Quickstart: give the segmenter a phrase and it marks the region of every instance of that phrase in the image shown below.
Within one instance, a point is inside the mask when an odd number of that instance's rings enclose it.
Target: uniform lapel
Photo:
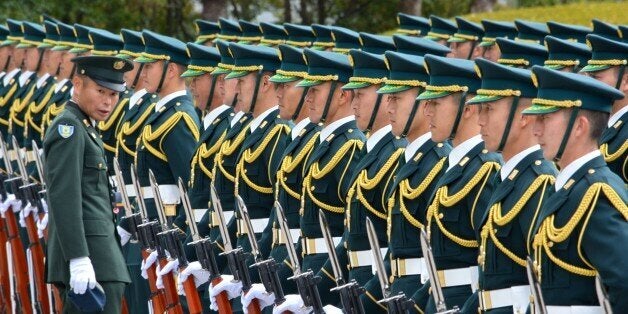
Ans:
[[[611,140],[615,138],[624,125],[626,120],[628,120],[628,112],[625,112],[620,118],[614,125],[605,129],[600,140],[600,143],[607,143],[611,141]]]

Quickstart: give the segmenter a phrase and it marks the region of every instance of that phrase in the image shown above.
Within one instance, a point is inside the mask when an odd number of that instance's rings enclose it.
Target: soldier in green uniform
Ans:
[[[118,187],[119,189],[124,188],[131,201],[137,196],[132,185],[131,172],[131,166],[134,162],[137,147],[136,143],[145,122],[154,110],[155,103],[157,99],[155,94],[147,92],[144,86],[144,81],[140,79],[144,64],[133,62],[133,69],[125,73],[125,81],[130,83],[127,87],[127,91],[132,94],[124,105],[126,112],[119,123],[120,127],[116,135],[116,155],[126,187]],[[128,228],[126,220],[121,219],[117,230],[120,237],[127,268],[131,277],[131,284],[126,287],[125,296],[130,313],[148,313],[149,288],[148,281],[141,277],[141,243],[129,243],[131,234],[124,228]],[[123,48],[118,52],[117,57],[132,61],[140,56],[145,49],[141,33],[122,28],[121,35],[124,42]],[[123,215],[123,210],[119,216]]]
[[[220,32],[220,25],[216,22],[211,22],[204,20],[200,19],[196,19],[194,22],[196,27],[197,35],[195,42],[196,44],[205,45],[210,47],[214,46],[214,41],[217,37]]]
[[[9,34],[8,28],[4,25],[0,25],[0,80],[6,74],[6,70],[8,66],[10,59],[10,45],[6,44],[7,45],[3,44]]]
[[[488,60],[495,62],[500,58],[501,53],[498,45],[496,45],[496,38],[503,38],[514,39],[518,33],[514,23],[510,22],[487,20],[482,20],[481,22],[484,29],[484,35],[479,46],[483,48],[482,57]]]
[[[577,72],[584,67],[586,63],[591,57],[591,50],[587,45],[567,39],[560,39],[553,36],[549,35],[545,37],[545,42],[547,46],[549,55],[547,60],[544,62],[544,66],[552,69],[570,72]]]
[[[621,41],[622,37],[618,27],[614,25],[595,18],[592,20],[593,30],[592,34],[594,34],[615,41]]]
[[[275,47],[286,42],[288,35],[285,29],[282,25],[264,22],[260,22],[260,27],[262,31],[262,38],[260,41],[259,45]]]
[[[628,44],[610,40],[596,35],[590,35],[586,37],[592,48],[593,54],[587,65],[581,71],[602,82],[617,89],[624,94],[624,98],[615,101],[611,109],[611,114],[607,126],[600,139],[600,149],[604,158],[607,163],[609,168],[623,179],[624,183],[628,183],[628,127],[625,126],[628,122],[628,102],[626,98],[628,94],[628,71],[625,70],[628,66]]]
[[[238,21],[241,31],[242,29],[242,34],[238,37],[237,42],[241,44],[257,45],[262,38],[262,31],[259,24],[251,22],[244,20],[240,20]]]
[[[592,29],[584,26],[578,25],[561,23],[552,21],[548,21],[547,25],[550,35],[557,38],[565,40],[574,41],[581,43],[586,43],[586,36],[592,32]]]
[[[501,53],[500,58],[496,62],[505,65],[517,67],[526,69],[530,68],[534,65],[543,65],[548,57],[548,51],[546,47],[542,45],[525,41],[513,40],[505,38],[497,38],[496,43]]]
[[[24,49],[17,49],[16,47],[24,35],[22,28],[22,22],[8,18],[6,22],[9,30],[9,34],[6,39],[2,44],[7,47],[10,47],[9,61],[6,70],[6,74],[3,76],[2,81],[3,85],[0,91],[0,132],[5,136],[8,134],[10,109],[15,95],[20,86],[19,83],[19,78],[21,74],[21,69],[25,56]],[[11,160],[15,160],[15,156],[13,153],[9,152]]]
[[[539,44],[543,44],[545,36],[549,35],[549,31],[546,23],[542,23],[516,19],[514,22],[516,29],[517,27],[518,33],[516,39],[520,41]]]
[[[311,29],[315,36],[315,40],[311,43],[311,48],[317,50],[322,50],[331,51],[335,45],[335,43],[332,37],[332,27],[328,25],[312,24]]]
[[[553,188],[556,170],[550,161],[545,160],[537,139],[533,134],[535,118],[527,115],[522,117],[521,111],[531,106],[532,98],[536,97],[537,91],[533,84],[530,71],[502,65],[481,59],[475,61],[482,80],[482,86],[468,103],[480,105],[480,114],[478,122],[481,127],[481,133],[487,149],[492,152],[501,152],[504,164],[494,179],[495,186],[488,204],[488,208],[481,220],[481,241],[479,249],[479,289],[477,295],[470,296],[462,311],[476,312],[479,308],[482,312],[499,313],[525,312],[529,302],[530,289],[527,278],[525,265],[526,257],[530,254],[529,245],[532,241],[530,231],[533,227],[540,207],[544,205]]]
[[[100,284],[106,296],[106,304],[102,313],[120,313],[125,283],[130,282],[115,230],[115,216],[112,210],[106,171],[104,148],[95,128],[96,121],[104,120],[112,111],[119,94],[124,88],[123,73],[133,68],[130,62],[118,58],[93,56],[74,59],[77,64],[77,75],[73,78],[75,91],[63,112],[53,121],[44,139],[45,169],[50,220],[46,262],[47,281],[58,287],[64,303],[64,313],[81,313],[67,297],[70,290],[78,294],[82,294]]]
[[[350,29],[342,27],[337,26],[333,26],[331,32],[332,38],[334,42],[334,46],[331,51],[344,54],[348,54],[351,49],[360,49],[361,47],[360,37],[359,33]]]
[[[397,22],[399,26],[397,30],[396,29],[396,34],[399,34],[411,36],[426,36],[430,29],[430,20],[426,18],[418,16],[411,15],[403,13],[397,13]]]
[[[360,286],[364,286],[373,276],[373,271],[375,267],[366,230],[366,218],[370,219],[378,232],[379,245],[382,250],[382,256],[386,255],[388,243],[386,235],[387,211],[387,190],[391,184],[406,143],[405,139],[399,139],[391,133],[392,127],[386,112],[388,105],[387,97],[377,93],[388,73],[384,56],[356,50],[350,50],[349,55],[353,65],[353,75],[341,89],[353,91],[354,95],[352,103],[357,126],[362,132],[368,135],[363,156],[353,168],[350,177],[350,188],[346,197],[345,218],[346,229],[342,241],[336,248],[340,262],[348,265],[347,279],[356,281]],[[340,304],[339,293],[328,291],[336,285],[332,265],[328,259],[319,273],[322,279],[318,286],[321,297],[327,304]]]
[[[457,26],[453,21],[434,15],[430,15],[429,19],[430,21],[430,31],[423,37],[441,44],[446,45],[449,38],[455,34],[458,30]]]
[[[461,306],[477,287],[477,257],[479,242],[480,219],[483,215],[493,186],[492,178],[500,168],[501,157],[487,151],[480,135],[480,128],[477,122],[479,111],[477,106],[469,106],[465,104],[470,95],[475,94],[480,85],[480,80],[475,71],[473,61],[445,58],[426,55],[425,60],[430,76],[430,83],[417,99],[427,100],[425,112],[429,120],[432,140],[439,143],[450,138],[453,148],[448,156],[446,170],[437,183],[430,205],[427,210],[426,225],[432,248],[439,277],[430,280],[439,279],[448,307]],[[426,313],[434,313],[435,309],[434,301],[431,297],[426,306]]]
[[[623,93],[590,77],[538,67],[534,67],[533,72],[538,83],[538,93],[530,107],[522,113],[538,115],[533,133],[538,137],[546,159],[555,161],[561,170],[556,177],[554,191],[541,207],[533,232],[532,251],[537,275],[540,279],[542,292],[548,313],[560,312],[603,313],[599,299],[596,295],[595,276],[600,276],[602,286],[607,292],[613,313],[623,313],[628,311],[628,303],[625,297],[627,277],[623,263],[627,257],[625,244],[628,239],[628,196],[623,180],[608,168],[598,148],[598,143],[614,101],[623,97]]]
[[[76,37],[73,26],[60,22],[56,25],[60,36],[58,43],[50,50],[52,50],[61,54],[61,58],[57,78],[57,82],[54,93],[48,101],[45,106],[41,124],[42,138],[47,128],[55,117],[63,110],[63,104],[70,98],[72,87],[71,79],[75,70],[75,65],[70,60],[77,55],[69,52],[76,42]]]
[[[456,58],[474,60],[482,55],[482,48],[478,46],[481,40],[484,35],[484,31],[481,24],[475,23],[459,17],[455,17],[458,28],[457,32],[447,40],[452,51],[453,58]]]

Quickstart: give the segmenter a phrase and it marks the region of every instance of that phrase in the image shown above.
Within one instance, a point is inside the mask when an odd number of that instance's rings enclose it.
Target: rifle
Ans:
[[[286,240],[286,247],[289,258],[293,267],[293,276],[288,278],[290,280],[294,280],[305,307],[312,310],[313,314],[320,314],[325,313],[322,304],[317,286],[321,279],[319,276],[315,276],[312,270],[310,268],[308,271],[302,272],[297,254],[284,211],[280,203],[276,201],[275,206],[279,225]]]
[[[125,219],[129,222],[129,227],[131,235],[130,243],[137,243],[139,239],[140,235],[138,233],[138,225],[142,224],[143,220],[140,213],[133,213],[132,207],[125,188],[124,180],[117,157],[113,157],[113,164],[116,180],[119,187],[120,185],[120,194],[122,199],[123,205],[125,212],[125,217],[122,218]]]
[[[223,243],[224,252],[219,254],[226,256],[229,268],[234,278],[234,281],[242,281],[243,287],[248,286],[250,289],[251,283],[250,275],[246,265],[247,252],[246,254],[241,247],[233,248],[227,226],[227,223],[224,218],[222,207],[213,182],[211,183],[211,198],[216,211],[219,224],[219,229]],[[226,292],[222,292],[216,297],[219,308],[222,308],[221,305],[229,302]],[[216,285],[222,281],[222,277],[216,276],[212,281],[212,285]],[[253,310],[252,306],[249,310]]]
[[[168,234],[172,231],[168,224],[158,184],[152,171],[149,168],[149,180],[153,193],[159,221],[159,223],[152,228],[157,240],[156,246],[157,250],[159,264],[162,269],[169,261],[166,251],[168,240]],[[179,298],[175,280],[172,271],[162,277],[165,292],[166,310],[169,313],[182,314],[183,310],[179,302]]]
[[[27,261],[24,248],[19,236],[19,230],[17,218],[14,214],[22,209],[9,208],[5,213],[5,219],[7,230],[7,236],[11,249],[12,262],[15,280],[15,309],[21,309],[22,313],[33,314],[33,310],[29,293],[29,276],[27,266]],[[10,189],[16,199],[21,199],[19,187],[23,184],[21,176],[13,176],[13,170],[10,158],[5,159],[5,168],[9,176],[4,182],[9,185]],[[0,148],[5,156],[9,156],[7,152],[6,145],[0,133]],[[15,151],[19,156],[19,149]]]
[[[545,304],[542,294],[542,292],[538,278],[537,268],[536,268],[535,264],[530,257],[526,257],[526,269],[528,280],[530,287],[532,295],[532,302],[531,306],[535,314],[547,314],[547,310]]]
[[[613,311],[609,300],[607,291],[606,290],[601,281],[599,274],[597,274],[595,278],[596,290],[597,295],[599,302],[603,309],[605,313],[606,314],[613,314]]]
[[[148,220],[146,208],[143,197],[142,190],[140,186],[136,169],[134,165],[131,165],[131,177],[133,186],[136,193],[136,201],[138,205],[142,223],[137,225],[138,239],[140,240],[142,248],[142,259],[145,261],[150,254],[155,250],[156,243],[153,231],[155,222],[149,222]],[[150,297],[152,303],[153,309],[155,313],[163,313],[166,311],[164,291],[156,287],[156,266],[154,263],[147,271],[149,286],[151,292]]]
[[[414,302],[406,297],[403,291],[396,295],[391,296],[390,285],[384,264],[384,262],[379,245],[377,234],[371,220],[367,216],[366,221],[367,233],[373,256],[374,256],[378,279],[382,290],[383,299],[377,303],[386,303],[388,311],[388,313],[393,314],[408,313],[413,308]]]
[[[365,292],[364,288],[359,286],[357,282],[353,280],[346,282],[343,277],[340,265],[336,254],[335,247],[331,233],[329,229],[327,220],[325,215],[321,209],[319,209],[319,221],[322,234],[325,240],[325,244],[327,248],[329,257],[336,282],[336,287],[331,289],[330,291],[338,291],[340,297],[344,312],[348,314],[360,314],[365,313],[363,306],[359,299],[361,294]]]
[[[280,304],[286,299],[277,272],[278,266],[274,259],[272,258],[265,260],[261,256],[254,231],[246,205],[243,200],[239,195],[236,195],[236,200],[242,219],[245,223],[245,227],[247,232],[247,237],[251,246],[251,253],[254,257],[255,263],[250,266],[258,269],[258,273],[267,293],[270,292],[275,294],[275,304]],[[253,300],[252,304],[259,307],[259,303],[257,300]]]
[[[450,310],[447,310],[447,308],[438,275],[432,250],[428,239],[427,234],[424,229],[420,229],[420,237],[421,247],[426,263],[429,276],[431,282],[432,294],[435,302],[435,306],[438,313],[459,313],[457,306]]]
[[[195,314],[202,313],[203,310],[201,302],[194,280],[193,276],[189,276],[186,281],[182,283],[188,305],[188,309],[190,313]],[[183,207],[186,213],[187,221],[192,237],[198,238],[198,231],[190,201],[182,180],[180,177],[178,181],[178,186],[182,201]],[[189,263],[182,243],[177,239],[176,234],[171,234],[170,238],[171,247],[170,252],[173,258],[177,258],[179,262],[179,269],[182,270],[186,268]]]
[[[9,273],[9,268],[7,252],[7,239],[8,241],[5,225],[5,219],[0,216],[0,313],[6,313],[10,312],[12,307],[11,298],[11,281]],[[0,190],[0,194],[3,201],[7,196],[3,181],[7,179],[6,173],[0,173]]]

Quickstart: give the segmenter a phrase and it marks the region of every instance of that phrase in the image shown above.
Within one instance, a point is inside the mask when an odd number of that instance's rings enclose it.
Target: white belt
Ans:
[[[479,299],[480,308],[485,311],[497,308],[512,306],[514,313],[521,312],[525,312],[528,307],[530,299],[530,287],[526,284],[521,286],[515,286],[508,288],[486,291],[480,291],[478,295]]]
[[[409,258],[405,259],[391,259],[391,268],[393,276],[398,277],[414,275],[422,275],[421,283],[425,283],[427,281],[428,275],[426,263],[424,258]]]
[[[127,184],[126,183],[125,188],[127,195],[127,197],[136,197],[135,189],[133,185],[131,184]]]
[[[350,268],[353,268],[367,266],[373,266],[375,263],[375,259],[373,255],[371,250],[365,250],[361,251],[346,251],[349,258],[349,264]],[[388,249],[386,248],[380,248],[381,256],[384,257]]]
[[[202,208],[204,209],[193,209],[194,220],[196,223],[200,222],[203,216],[208,209],[206,208]]]
[[[253,228],[253,232],[257,234],[258,233],[262,233],[268,224],[269,219],[267,218],[259,218],[257,219],[250,219],[251,224]],[[237,219],[237,231],[239,235],[247,234],[247,229],[245,225],[245,222],[241,219]]]
[[[306,255],[328,253],[327,245],[324,238],[302,238],[302,242],[303,252]],[[333,237],[332,240],[336,247],[340,242],[342,237]]]
[[[287,239],[285,238],[284,234],[281,229],[273,228],[273,244],[276,245],[286,244],[287,243]],[[301,234],[301,232],[300,228],[296,228],[294,229],[289,229],[289,233],[291,234],[292,242],[296,244]]]
[[[169,205],[176,204],[180,204],[180,198],[179,191],[177,186],[173,184],[167,184],[165,185],[160,185],[158,186],[162,200],[163,204],[167,204]],[[144,199],[149,199],[154,198],[152,187],[142,187],[142,195]]]
[[[477,266],[470,266],[472,267],[454,269],[442,270],[438,270],[437,274],[441,287],[450,287],[466,285],[471,285],[472,291],[476,291],[478,288],[478,270]]]
[[[36,153],[34,150],[28,150],[26,153],[26,159],[27,163],[30,162],[35,162],[37,158],[37,154],[41,155],[43,151],[44,150],[40,148]]]
[[[216,211],[212,211],[211,216],[211,227],[218,227],[219,225],[219,221],[218,216],[217,218],[218,212]],[[225,224],[228,224],[231,219],[234,215],[234,211],[223,211],[224,218],[225,220]]]
[[[601,306],[546,306],[547,312],[549,314],[603,314],[604,312]]]

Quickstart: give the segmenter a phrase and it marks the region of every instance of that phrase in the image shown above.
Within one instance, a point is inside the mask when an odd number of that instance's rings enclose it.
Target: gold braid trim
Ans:
[[[169,55],[161,54],[153,54],[146,52],[142,52],[141,55],[143,57],[156,60],[170,60],[170,56]]]
[[[455,85],[443,86],[439,86],[427,85],[426,88],[427,91],[432,91],[441,92],[445,91],[446,92],[464,92],[468,91],[468,87],[466,86]]]
[[[330,42],[316,41],[312,43],[312,46],[324,47],[329,48],[329,47],[333,47],[335,46],[335,42]]]
[[[416,80],[398,80],[386,79],[385,82],[386,85],[400,85],[418,87],[425,87],[427,84],[423,82]]]
[[[222,63],[218,63],[218,67],[221,68],[228,70],[232,70],[234,66],[234,65]]]
[[[539,175],[526,190],[506,215],[502,215],[502,209],[501,202],[495,203],[490,207],[487,221],[480,234],[482,243],[480,247],[480,254],[478,258],[478,263],[482,266],[484,266],[486,255],[487,242],[490,235],[491,240],[500,251],[514,262],[524,268],[526,264],[525,258],[521,258],[511,251],[503,244],[499,240],[496,235],[496,226],[502,227],[511,222],[523,209],[533,195],[542,187],[543,194],[549,184],[554,184],[555,180],[554,176],[550,175]],[[541,198],[538,205],[541,205],[543,198]]]
[[[543,63],[546,65],[551,65],[570,66],[576,66],[580,64],[579,60],[547,60]]]
[[[428,32],[427,36],[435,37],[441,39],[449,39],[450,37],[451,36],[447,34],[443,34],[432,32]]]
[[[356,199],[359,200],[362,205],[374,215],[379,218],[383,219],[387,219],[386,208],[382,208],[384,212],[379,211],[369,203],[364,196],[363,191],[366,190],[371,190],[378,186],[386,174],[388,174],[391,167],[395,166],[392,172],[397,168],[399,156],[404,153],[404,148],[399,148],[392,154],[386,162],[370,180],[368,177],[368,170],[363,168],[355,182],[356,193],[357,191]]]
[[[624,65],[628,64],[628,60],[624,59],[625,60],[613,59],[610,59],[606,60],[589,60],[588,63],[590,65],[608,65],[615,66]]]
[[[470,35],[458,33],[456,33],[452,36],[454,37],[464,39],[470,41],[475,41],[479,40],[479,37],[477,36]]]
[[[141,53],[134,52],[127,50],[120,50],[119,52],[120,54],[124,54],[130,56],[134,58],[137,58],[141,56]]]
[[[538,104],[542,105],[560,107],[564,108],[579,107],[583,104],[580,100],[555,100],[540,98],[534,98],[532,101],[533,104]]]
[[[301,199],[301,194],[291,189],[285,181],[286,179],[286,174],[292,173],[299,165],[304,164],[305,158],[310,154],[313,149],[315,144],[319,139],[319,133],[321,132],[316,132],[298,153],[295,157],[289,155],[285,157],[282,161],[280,169],[278,173],[278,180],[282,188],[292,197],[296,199]]]
[[[209,66],[202,66],[192,65],[188,65],[188,67],[186,67],[190,70],[197,71],[211,72],[215,70],[215,67]]]
[[[440,204],[445,207],[450,207],[455,205],[470,193],[473,188],[483,179],[489,178],[492,170],[499,169],[499,164],[494,162],[486,162],[460,191],[452,195],[448,195],[448,188],[446,185],[441,187],[437,190],[432,203],[429,207],[427,214],[428,229],[429,231],[433,219],[443,234],[452,241],[457,244],[464,247],[471,248],[479,247],[479,243],[474,239],[464,239],[455,235],[446,229],[441,220],[442,217],[439,211]]]
[[[37,102],[33,101],[29,106],[29,111],[36,114],[37,113],[41,112],[50,99],[56,87],[56,84],[51,84],[47,92],[38,105]]]
[[[511,59],[501,58],[496,61],[501,64],[514,65],[520,65],[529,66],[529,61],[521,58],[519,59]]]
[[[265,151],[271,141],[287,127],[283,124],[277,124],[264,138],[260,144],[255,150],[251,152],[251,148],[246,149],[242,155],[236,167],[236,195],[238,192],[239,179],[241,178],[247,186],[259,193],[266,194],[272,194],[273,190],[273,186],[265,187],[257,184],[250,179],[246,173],[245,163],[250,164],[254,163]]]
[[[417,36],[421,34],[421,32],[420,30],[416,30],[404,29],[400,28],[396,30],[398,31],[396,32],[404,34],[413,35]]]
[[[231,175],[222,165],[224,156],[230,156],[239,148],[243,141],[245,137],[248,130],[248,123],[243,126],[240,132],[233,141],[229,140],[225,140],[222,144],[220,149],[215,158],[215,165],[226,178],[233,183],[235,183],[235,174]],[[213,173],[217,173],[214,170]]]
[[[194,155],[191,161],[191,179],[190,177],[191,188],[194,184],[195,169],[197,164],[203,173],[209,178],[213,180],[214,176],[212,170],[208,169],[202,161],[203,159],[207,159],[214,154],[218,152],[226,136],[226,131],[224,131],[217,141],[210,146],[212,147],[207,148],[207,143],[202,143],[199,148]]]
[[[106,121],[100,121],[98,124],[98,129],[102,131],[107,131],[117,122],[119,122],[119,120],[126,104],[129,100],[129,98],[125,98],[120,101],[112,113],[108,118]]]
[[[11,98],[16,91],[18,86],[16,85],[18,84],[14,84],[7,93],[6,93],[4,97],[0,98],[0,107],[4,107],[9,99],[11,99]]]
[[[608,143],[605,143],[600,146],[600,151],[602,154],[606,162],[612,162],[623,156],[628,148],[628,140],[624,140],[624,143],[620,146],[616,152],[612,153],[609,152],[609,150]]]
[[[360,77],[350,77],[349,80],[351,82],[362,82],[369,83],[374,85],[383,83],[384,81],[385,83],[386,78],[380,78]]]
[[[521,96],[521,91],[517,90],[507,89],[503,90],[483,89],[478,89],[477,92],[478,95],[493,96],[511,97],[512,96]]]
[[[292,46],[301,47],[307,47],[311,46],[312,43],[310,42],[304,42],[289,40],[288,39],[285,43]]]
[[[410,224],[417,228],[424,228],[424,225],[409,212],[404,200],[404,199],[413,200],[420,196],[427,188],[441,171],[445,163],[446,158],[442,158],[438,163],[436,163],[432,169],[424,179],[416,188],[412,188],[410,185],[409,179],[406,179],[400,182],[399,187],[399,204],[400,210],[403,215]],[[393,200],[392,204],[388,204],[394,206],[394,199]]]
[[[154,131],[152,130],[152,126],[148,125],[144,127],[141,137],[141,141],[149,152],[165,162],[168,162],[167,156],[163,151],[162,144],[163,140],[170,131],[175,127],[178,122],[182,119],[190,130],[196,141],[199,137],[199,131],[193,120],[187,113],[181,112],[177,112],[170,117]],[[159,139],[159,147],[155,148],[150,142],[154,141]]]
[[[590,269],[585,268],[572,265],[560,259],[551,252],[551,247],[556,243],[564,242],[573,232],[584,216],[594,210],[601,192],[603,192],[609,201],[622,215],[628,221],[628,207],[614,189],[606,183],[599,182],[591,185],[583,196],[579,205],[576,209],[573,215],[565,225],[561,227],[556,227],[554,223],[555,219],[555,215],[551,215],[544,220],[537,234],[534,238],[533,244],[535,251],[536,262],[541,263],[542,252],[545,252],[549,259],[557,265],[567,271],[578,275],[591,277],[596,275],[597,271],[591,267]],[[579,252],[581,258],[584,263],[591,266],[583,257]],[[584,231],[584,227],[580,235],[582,237]]]
[[[339,79],[338,75],[313,75],[307,74],[305,77],[305,79],[316,81],[336,81]]]
[[[296,71],[290,71],[280,70],[276,70],[276,74],[287,76],[293,76],[303,78],[307,76],[307,72],[303,71],[304,72]]]
[[[271,45],[277,45],[281,44],[285,42],[285,40],[279,39],[275,40],[263,38],[260,41],[260,43]]]
[[[118,147],[122,147],[122,148],[129,156],[135,157],[136,153],[135,150],[131,150],[125,143],[124,136],[129,136],[136,132],[139,128],[143,126],[144,121],[152,114],[154,109],[155,103],[152,103],[142,114],[136,121],[135,124],[131,125],[131,121],[126,121],[121,127],[120,131],[116,135],[117,139]]]
[[[249,66],[233,66],[232,71],[245,71],[250,72],[263,70],[263,66],[261,65],[253,65]]]

